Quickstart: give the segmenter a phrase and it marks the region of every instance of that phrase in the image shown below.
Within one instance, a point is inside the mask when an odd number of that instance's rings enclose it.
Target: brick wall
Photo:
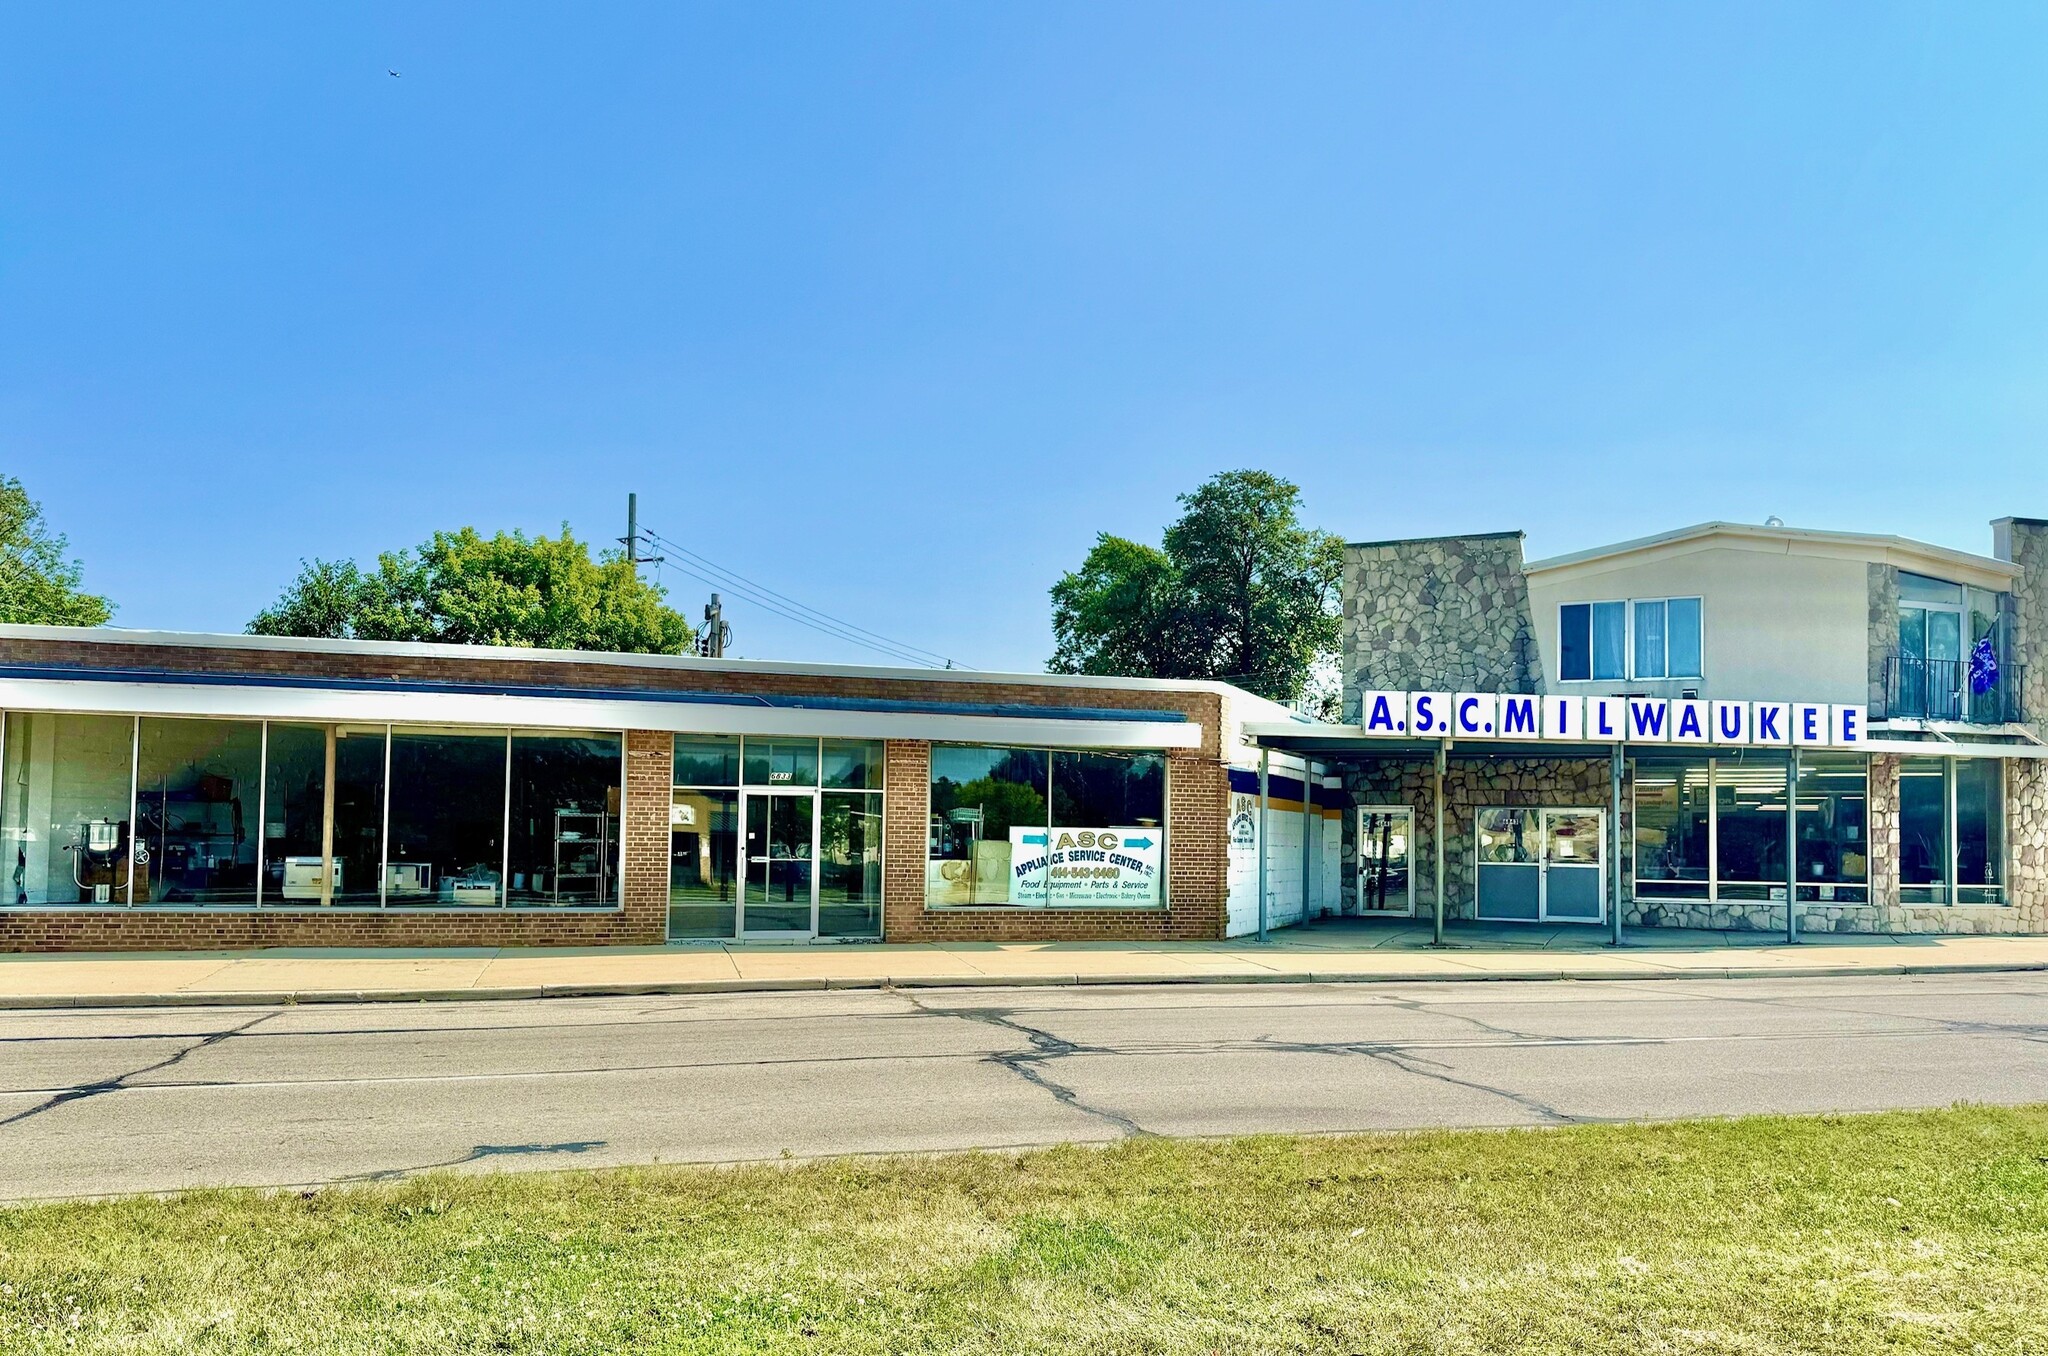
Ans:
[[[621,833],[626,872],[620,907],[604,910],[507,909],[446,912],[413,909],[364,911],[285,909],[242,910],[165,908],[0,910],[0,952],[239,949],[277,946],[346,947],[577,946],[660,943],[665,939],[672,737],[662,732],[630,731],[626,737],[626,777]]]

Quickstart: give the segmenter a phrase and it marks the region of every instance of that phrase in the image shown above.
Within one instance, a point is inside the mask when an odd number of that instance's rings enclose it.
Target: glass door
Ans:
[[[1542,918],[1552,921],[1599,922],[1604,915],[1602,855],[1604,814],[1596,810],[1555,809],[1542,811]]]
[[[1475,822],[1475,905],[1478,918],[1492,920],[1536,921],[1542,917],[1542,869],[1539,844],[1540,830],[1539,811],[1516,807],[1489,806],[1478,809]]]
[[[1378,808],[1365,806],[1358,811],[1357,857],[1358,863],[1358,909],[1361,914],[1412,916],[1414,907],[1411,859],[1413,840],[1413,812],[1407,807]]]
[[[806,938],[816,935],[815,854],[817,799],[815,792],[760,792],[746,791],[743,804],[746,863],[738,933],[744,938]]]
[[[1597,922],[1604,918],[1605,877],[1603,868],[1604,812],[1596,809],[1493,807],[1479,808],[1475,824],[1477,917],[1487,920]]]

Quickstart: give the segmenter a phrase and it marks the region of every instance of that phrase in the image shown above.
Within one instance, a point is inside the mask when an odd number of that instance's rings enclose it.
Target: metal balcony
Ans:
[[[2024,665],[2001,664],[1997,683],[1984,693],[1971,692],[1968,660],[1934,660],[1893,653],[1883,661],[1883,685],[1886,715],[1894,719],[1917,719],[1991,725],[2022,721],[2026,718],[2023,701]]]

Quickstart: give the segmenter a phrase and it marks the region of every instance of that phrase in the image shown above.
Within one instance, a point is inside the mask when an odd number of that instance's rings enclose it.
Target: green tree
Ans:
[[[473,528],[437,533],[419,548],[380,554],[375,568],[367,571],[348,561],[303,561],[301,573],[283,594],[249,623],[249,633],[653,653],[681,653],[694,639],[691,624],[665,604],[663,589],[644,580],[617,552],[593,558],[587,544],[575,539],[565,523],[559,538],[501,532],[486,539]]]
[[[87,626],[105,625],[114,610],[106,598],[81,590],[82,568],[68,556],[67,538],[50,530],[39,504],[30,498],[19,480],[0,474],[0,623]]]
[[[1336,607],[1343,558],[1340,538],[1299,523],[1299,487],[1267,472],[1242,470],[1218,474],[1178,499],[1182,510],[1158,549],[1103,534],[1078,571],[1063,576],[1051,589],[1056,650],[1049,667],[1055,672],[1227,680],[1273,700],[1300,701],[1319,660],[1334,656],[1340,630]]]

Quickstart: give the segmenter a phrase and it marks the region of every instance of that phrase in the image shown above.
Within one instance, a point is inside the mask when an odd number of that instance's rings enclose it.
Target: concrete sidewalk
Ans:
[[[1560,979],[1584,980],[1986,972],[2048,969],[2048,937],[1815,936],[1797,946],[1757,933],[1630,930],[1621,949],[1607,945],[1605,930],[1529,925],[1457,925],[1444,949],[1432,949],[1427,924],[1342,919],[1277,932],[1270,943],[1003,943],[784,946],[731,944],[656,948],[360,950],[270,949],[250,952],[0,955],[0,1008],[25,1008],[459,999],[846,988],[1224,982],[1389,982]]]

